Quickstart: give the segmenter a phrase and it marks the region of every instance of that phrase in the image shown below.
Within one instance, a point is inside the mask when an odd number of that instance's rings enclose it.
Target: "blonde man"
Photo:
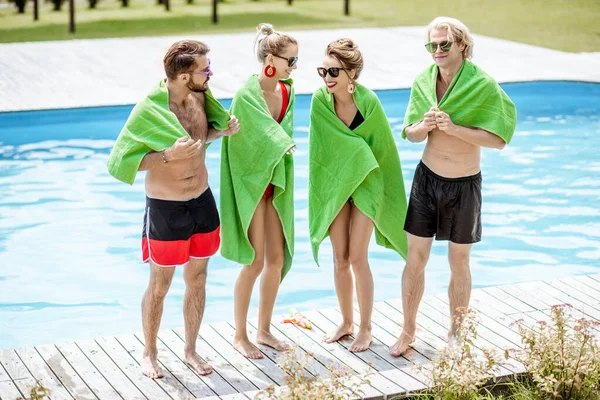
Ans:
[[[417,311],[424,291],[424,272],[430,253],[433,238],[449,241],[448,253],[451,275],[448,292],[451,315],[456,316],[459,309],[468,306],[471,292],[470,255],[472,244],[481,241],[481,191],[480,152],[482,147],[501,149],[510,141],[516,125],[516,111],[513,103],[493,79],[470,61],[473,48],[473,39],[469,30],[461,21],[447,17],[437,17],[428,27],[428,42],[425,46],[432,56],[434,63],[416,78],[412,88],[402,134],[411,142],[427,141],[422,158],[415,172],[405,224],[408,235],[408,256],[402,282],[404,322],[403,330],[396,344],[389,349],[393,356],[403,355],[415,340]],[[454,317],[448,334],[450,340],[458,328]]]

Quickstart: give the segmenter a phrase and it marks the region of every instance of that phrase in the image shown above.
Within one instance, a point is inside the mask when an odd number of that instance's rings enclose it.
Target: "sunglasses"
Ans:
[[[208,66],[204,69],[203,70],[198,72],[192,71],[185,72],[185,73],[194,74],[202,74],[208,77],[212,71],[211,70],[210,68],[211,64],[210,60],[208,60]]]
[[[432,54],[436,52],[438,47],[442,50],[440,51],[446,52],[450,50],[453,44],[453,42],[449,41],[444,41],[440,43],[436,43],[432,42],[426,44],[425,46],[428,52]]]
[[[333,67],[327,68],[329,69],[322,67],[318,67],[317,69],[318,73],[322,78],[326,78],[326,77],[328,73],[331,77],[336,78],[338,77],[341,70],[347,71],[351,70],[349,68]]]
[[[278,58],[286,60],[288,64],[288,68],[289,66],[290,68],[297,64],[298,60],[298,57],[290,57],[288,58],[273,54],[273,56]]]

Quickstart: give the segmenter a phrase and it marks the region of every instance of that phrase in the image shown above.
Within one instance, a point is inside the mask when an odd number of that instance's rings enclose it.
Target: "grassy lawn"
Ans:
[[[77,32],[73,35],[67,32],[68,4],[59,12],[53,12],[51,4],[45,3],[41,6],[39,22],[32,21],[32,3],[28,4],[24,15],[16,14],[16,7],[6,7],[6,0],[0,1],[0,42],[11,42],[164,35],[199,34],[252,31],[259,22],[271,22],[280,30],[355,27],[425,25],[437,15],[450,15],[461,19],[476,33],[565,51],[578,52],[600,51],[600,0],[434,0],[427,2],[412,0],[351,0],[351,17],[343,17],[343,0],[294,0],[293,6],[288,6],[286,0],[227,0],[219,4],[220,23],[214,26],[210,20],[212,0],[195,0],[190,6],[183,0],[171,0],[171,11],[167,12],[153,0],[130,0],[130,8],[122,8],[118,0],[99,0],[96,10],[89,10],[87,1],[77,0],[76,13]]]

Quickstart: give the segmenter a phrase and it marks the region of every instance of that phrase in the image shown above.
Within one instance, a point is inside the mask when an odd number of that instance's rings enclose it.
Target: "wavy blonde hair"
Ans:
[[[457,19],[449,17],[441,16],[436,18],[428,25],[427,38],[429,42],[431,30],[436,29],[445,29],[448,33],[448,40],[459,43],[465,44],[465,47],[463,51],[463,59],[471,59],[473,55],[473,51],[474,39],[468,27],[463,23]]]

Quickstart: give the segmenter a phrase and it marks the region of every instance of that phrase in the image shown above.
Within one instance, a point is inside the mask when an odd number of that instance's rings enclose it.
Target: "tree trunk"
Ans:
[[[18,13],[20,14],[24,14],[25,10],[26,2],[26,0],[16,0],[15,3],[18,9]]]

